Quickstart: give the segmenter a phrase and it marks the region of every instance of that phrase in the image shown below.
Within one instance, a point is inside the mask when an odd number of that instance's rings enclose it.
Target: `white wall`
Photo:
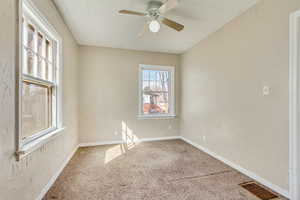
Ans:
[[[15,59],[14,55],[16,48],[15,41],[16,43],[15,35],[16,5],[15,0],[1,0],[0,7],[0,23],[1,27],[0,36],[0,200],[34,200],[38,195],[66,158],[74,149],[78,143],[78,91],[78,74],[77,72],[78,64],[77,60],[78,56],[78,47],[72,36],[56,10],[51,0],[34,0],[35,4],[57,30],[63,39],[64,69],[63,95],[64,113],[64,121],[67,128],[64,133],[48,143],[19,162],[16,162],[14,154],[15,152],[15,134],[14,130],[15,124],[15,108],[14,104],[15,96]]]
[[[284,189],[288,191],[289,135],[288,123],[289,51],[289,14],[300,8],[300,0],[263,0],[258,5],[252,8],[240,17],[235,19],[220,30],[201,42],[182,56],[182,109],[181,132],[183,136],[195,142],[237,164],[251,171]],[[265,85],[271,86],[271,94],[267,96],[262,96],[262,87]]]
[[[80,46],[80,74],[79,78],[80,90],[80,143],[87,143],[113,141],[117,141],[122,140],[122,134],[134,135],[138,138],[150,138],[172,136],[179,136],[178,123],[178,118],[157,120],[153,119],[141,120],[137,120],[138,110],[138,72],[139,64],[148,64],[168,66],[176,66],[176,110],[179,115],[179,85],[180,81],[179,76],[179,56],[172,54],[153,53],[147,52],[124,50],[109,48],[101,48],[85,46]]]

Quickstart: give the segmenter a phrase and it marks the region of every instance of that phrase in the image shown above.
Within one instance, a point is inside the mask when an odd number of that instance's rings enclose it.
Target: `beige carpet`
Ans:
[[[126,145],[112,145],[84,148],[80,148],[49,191],[44,198],[46,200],[56,199],[63,200],[260,200],[238,185],[238,184],[252,180],[203,152],[180,140],[173,140],[171,141],[152,142]]]

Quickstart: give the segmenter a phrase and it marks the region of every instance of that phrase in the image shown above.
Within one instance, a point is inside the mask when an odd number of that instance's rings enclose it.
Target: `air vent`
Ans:
[[[278,198],[278,196],[262,187],[256,183],[254,182],[245,182],[247,183],[238,184],[242,187],[248,191],[253,194],[257,197],[263,200],[271,200],[277,198]]]

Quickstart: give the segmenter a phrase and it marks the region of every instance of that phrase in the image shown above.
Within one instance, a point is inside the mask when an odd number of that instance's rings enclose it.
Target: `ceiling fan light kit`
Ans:
[[[152,20],[149,25],[149,30],[154,33],[155,33],[159,32],[160,28],[160,23],[156,20]]]
[[[154,33],[160,32],[159,31],[161,27],[160,23],[161,23],[179,32],[183,30],[184,29],[184,25],[182,25],[176,22],[166,18],[162,15],[169,11],[177,7],[178,5],[178,0],[169,0],[165,3],[164,4],[160,1],[154,0],[148,3],[148,8],[146,12],[139,12],[128,10],[120,10],[119,13],[122,14],[134,15],[138,16],[147,17],[149,21],[151,21],[149,24],[149,30]]]

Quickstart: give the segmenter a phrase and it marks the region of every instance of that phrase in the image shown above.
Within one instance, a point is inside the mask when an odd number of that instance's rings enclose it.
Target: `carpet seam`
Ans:
[[[228,173],[235,172],[234,170],[223,170],[225,171],[216,172],[204,175],[195,176],[189,177],[184,177],[176,179],[170,180],[168,181],[171,182],[182,181],[186,180],[197,179],[205,178],[213,176],[215,176]]]

